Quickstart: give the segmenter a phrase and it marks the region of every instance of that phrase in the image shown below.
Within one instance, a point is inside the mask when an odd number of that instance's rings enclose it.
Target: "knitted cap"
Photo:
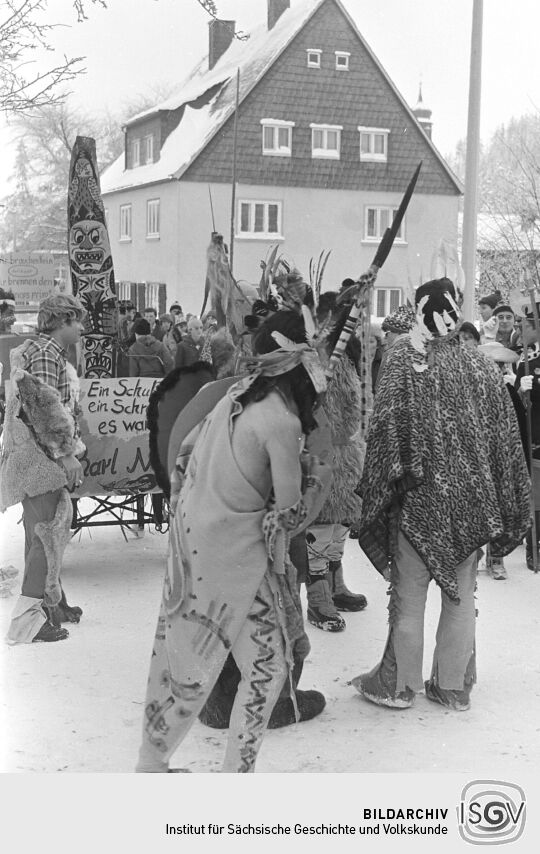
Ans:
[[[495,309],[498,304],[501,300],[501,293],[498,291],[484,296],[479,299],[478,305],[487,304],[491,309]]]
[[[382,324],[382,330],[385,332],[393,332],[402,334],[410,331],[416,320],[416,314],[413,308],[409,306],[403,305],[385,318]]]

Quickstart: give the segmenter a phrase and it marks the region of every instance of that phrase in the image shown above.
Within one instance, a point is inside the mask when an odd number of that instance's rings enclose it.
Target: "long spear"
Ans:
[[[359,316],[364,310],[365,325],[362,344],[360,380],[362,388],[362,397],[364,401],[369,400],[371,395],[370,382],[370,367],[368,353],[369,331],[371,312],[371,301],[373,288],[378,272],[382,267],[388,256],[400,227],[416,185],[422,165],[421,160],[411,179],[391,225],[385,232],[372,263],[367,272],[362,275],[354,285],[344,291],[338,299],[338,303],[344,302],[349,296],[354,295],[354,303],[330,358],[326,372],[327,380],[331,379],[338,363],[343,357],[347,345],[356,327]],[[362,413],[360,428],[361,435],[365,435],[367,424],[367,411],[369,407],[365,406]]]

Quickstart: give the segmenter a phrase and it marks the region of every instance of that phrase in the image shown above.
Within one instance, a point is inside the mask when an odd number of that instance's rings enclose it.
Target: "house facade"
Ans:
[[[429,277],[433,258],[441,239],[456,245],[460,185],[430,140],[431,123],[409,109],[339,0],[267,0],[267,19],[246,43],[234,39],[234,21],[211,21],[208,54],[172,99],[131,120],[125,129],[125,153],[101,177],[120,298],[130,298],[135,292],[151,304],[166,292],[167,303],[177,298],[186,311],[200,311],[206,271],[206,251],[214,228],[230,243],[233,169],[235,165],[233,272],[236,279],[258,283],[261,261],[274,245],[307,276],[310,258],[332,249],[325,275],[324,289],[337,288],[345,277],[356,277],[369,266],[382,236],[420,159],[423,164],[418,184],[392,252],[378,278],[374,313],[381,318],[400,303],[421,280]]]

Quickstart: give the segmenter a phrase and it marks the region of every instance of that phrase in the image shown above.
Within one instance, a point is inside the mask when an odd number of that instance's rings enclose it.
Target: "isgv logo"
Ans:
[[[458,824],[461,837],[467,842],[481,845],[510,843],[519,838],[523,833],[526,817],[526,800],[524,790],[515,784],[494,780],[478,780],[468,783],[463,789],[458,810]]]

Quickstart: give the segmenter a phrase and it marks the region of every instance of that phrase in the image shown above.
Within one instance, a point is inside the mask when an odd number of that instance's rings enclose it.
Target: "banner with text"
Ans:
[[[0,263],[0,287],[12,291],[14,295],[17,309],[24,309],[37,308],[41,301],[55,292],[55,277],[57,273],[57,262],[52,255],[37,255],[19,256],[14,254],[3,259]]]
[[[149,435],[146,425],[146,412],[150,395],[161,379],[125,378],[111,379],[81,379],[80,420],[82,439],[86,446],[86,451],[82,459],[84,478],[83,484],[75,495],[125,495],[157,491],[155,477],[149,463]]]

